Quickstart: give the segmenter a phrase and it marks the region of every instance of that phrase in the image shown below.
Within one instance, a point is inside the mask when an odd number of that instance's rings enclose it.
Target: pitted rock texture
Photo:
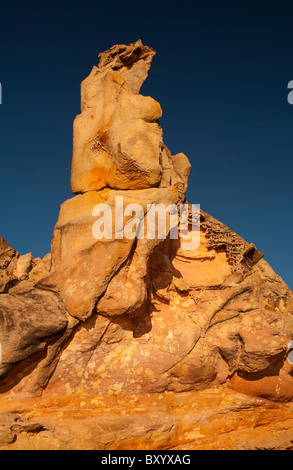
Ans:
[[[0,379],[0,449],[292,449],[293,415],[293,367],[288,358],[288,344],[293,338],[293,293],[265,261],[260,251],[213,217],[201,211],[200,246],[192,250],[183,250],[183,238],[171,239],[172,220],[167,217],[166,238],[146,236],[149,205],[155,204],[165,208],[187,203],[185,196],[191,167],[185,154],[172,155],[164,142],[159,119],[162,113],[160,105],[151,98],[138,94],[147,75],[155,52],[139,41],[129,45],[118,45],[99,55],[100,61],[81,85],[81,114],[75,119],[71,183],[75,196],[62,204],[52,238],[51,253],[42,259],[34,259],[30,253],[21,256],[0,237],[0,332],[1,352]],[[110,238],[95,238],[94,228],[102,216],[94,210],[99,204],[107,205],[113,214],[121,200],[119,228],[111,219]],[[122,214],[129,204],[142,207],[134,220],[132,211]],[[193,206],[189,203],[189,222],[192,223]],[[131,238],[124,233],[126,228],[133,230]]]
[[[162,149],[162,132],[157,120],[163,115],[160,105],[153,99],[138,94],[150,66],[154,51],[138,42],[130,46],[115,47],[111,50],[101,55],[99,67],[94,67],[90,75],[81,85],[82,107],[82,113],[75,119],[74,126],[73,156],[71,181],[72,189],[75,193],[101,189],[107,187],[114,189],[140,189],[157,186],[160,182],[162,169],[160,163],[160,157]]]

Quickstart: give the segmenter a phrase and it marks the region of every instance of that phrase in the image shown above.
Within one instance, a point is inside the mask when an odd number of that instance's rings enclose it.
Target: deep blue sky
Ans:
[[[159,101],[163,110],[164,141],[173,153],[185,152],[192,164],[188,193],[189,202],[201,204],[201,208],[223,222],[265,253],[265,258],[293,289],[293,256],[292,180],[293,170],[292,149],[293,106],[287,103],[287,83],[293,79],[293,19],[291,2],[274,2],[164,1],[131,2],[127,1],[38,1],[1,2],[0,51],[0,79],[3,89],[3,103],[0,107],[0,191],[1,211],[0,234],[20,253],[32,252],[34,256],[43,256],[50,251],[50,241],[61,203],[72,195],[70,187],[70,174],[72,147],[72,121],[80,111],[80,82],[90,73],[92,66],[98,62],[98,54],[115,44],[127,44],[140,39],[157,51],[149,76],[141,91]]]

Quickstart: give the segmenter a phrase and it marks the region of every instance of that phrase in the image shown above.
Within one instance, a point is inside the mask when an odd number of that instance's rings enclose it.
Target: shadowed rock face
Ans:
[[[0,237],[0,339],[2,347],[2,362],[0,366],[0,447],[12,449],[31,448],[131,449],[190,448],[292,448],[292,407],[293,387],[292,366],[288,360],[288,344],[293,338],[293,294],[279,276],[271,269],[255,246],[247,242],[223,224],[201,210],[201,245],[194,251],[182,250],[182,240],[116,237],[109,239],[94,239],[92,229],[98,217],[92,215],[96,204],[106,204],[114,210],[117,196],[123,196],[124,206],[138,203],[142,208],[140,227],[147,220],[148,204],[184,204],[190,169],[188,158],[182,153],[173,156],[163,142],[160,124],[161,108],[153,99],[138,93],[148,73],[155,51],[138,41],[134,44],[115,46],[99,56],[100,61],[81,85],[81,113],[75,120],[71,183],[75,196],[62,204],[52,240],[51,253],[42,260],[20,255]],[[80,412],[78,430],[72,417]],[[38,396],[38,411],[30,414]],[[276,423],[287,422],[274,434]],[[32,436],[29,440],[23,438],[27,432]],[[129,216],[123,219],[124,226],[130,220]],[[258,432],[251,432],[257,424]],[[222,437],[228,431],[230,438]]]

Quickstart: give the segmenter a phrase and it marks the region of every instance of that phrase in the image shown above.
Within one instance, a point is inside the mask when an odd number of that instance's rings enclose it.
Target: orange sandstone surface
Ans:
[[[171,221],[167,222],[166,239],[121,235],[107,239],[98,239],[93,236],[93,225],[98,219],[93,210],[97,204],[106,204],[113,209],[117,196],[123,196],[124,205],[137,204],[142,208],[139,223],[146,222],[149,204],[188,205],[190,228],[193,212],[185,197],[191,166],[185,154],[172,155],[164,143],[159,119],[162,112],[159,104],[151,98],[140,95],[139,90],[148,73],[155,51],[139,42],[128,45],[115,46],[99,56],[100,61],[81,85],[81,113],[75,120],[71,182],[74,196],[62,204],[52,238],[51,253],[42,259],[33,259],[31,254],[21,256],[0,237],[0,338],[2,353],[0,368],[0,449],[124,449],[211,449],[293,449],[293,366],[288,358],[289,344],[293,337],[293,293],[267,263],[254,245],[246,241],[212,216],[200,211],[200,245],[192,250],[183,250],[183,238],[171,239]],[[123,218],[124,227],[131,217]]]

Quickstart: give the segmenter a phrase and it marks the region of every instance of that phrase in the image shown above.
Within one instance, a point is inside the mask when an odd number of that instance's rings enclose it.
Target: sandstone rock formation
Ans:
[[[184,202],[190,170],[188,158],[183,154],[172,155],[164,143],[160,125],[161,107],[154,99],[138,94],[148,73],[155,51],[138,41],[134,44],[115,46],[99,56],[100,62],[81,85],[81,114],[75,119],[71,184],[75,196],[62,204],[52,240],[51,253],[42,260],[32,258],[31,254],[20,256],[0,237],[0,339],[2,351],[0,370],[0,449],[293,449],[293,370],[288,357],[288,344],[293,338],[293,294],[280,277],[276,275],[253,244],[248,243],[223,224],[204,212],[200,211],[200,246],[191,250],[183,250],[184,237],[172,238],[172,218],[167,220],[166,238],[147,237],[145,230],[151,204],[177,207]],[[95,238],[93,228],[101,216],[94,208],[102,204],[114,213],[118,201],[123,201],[119,214],[128,206],[129,210],[119,221],[118,230],[114,219],[111,224],[111,238]],[[138,204],[141,211],[134,224],[133,213]],[[194,207],[189,204],[189,221],[191,226]]]

